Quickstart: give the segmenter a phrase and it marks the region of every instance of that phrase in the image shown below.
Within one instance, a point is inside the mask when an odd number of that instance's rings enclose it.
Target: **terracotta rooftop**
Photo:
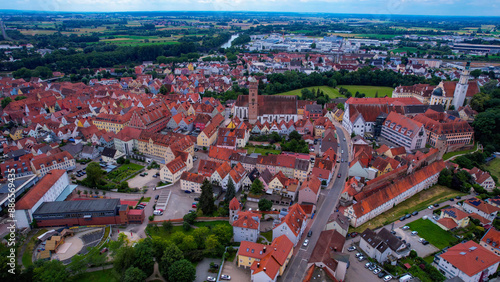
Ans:
[[[48,173],[32,188],[16,203],[16,210],[27,210],[33,208],[34,206],[49,190],[66,172],[65,170],[54,169],[56,170],[52,170]]]
[[[467,242],[458,244],[450,248],[444,253],[439,256],[444,259],[464,273],[470,277],[474,276],[474,275],[499,262],[500,262],[500,257],[499,257],[473,241],[469,241]]]

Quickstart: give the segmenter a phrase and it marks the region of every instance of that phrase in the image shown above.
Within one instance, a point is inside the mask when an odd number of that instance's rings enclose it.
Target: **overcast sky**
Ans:
[[[500,16],[500,0],[1,0],[0,9],[32,10],[47,11],[95,11],[102,12],[125,11],[262,11],[285,12],[315,12],[338,13],[387,14],[426,15],[439,15],[488,16]]]

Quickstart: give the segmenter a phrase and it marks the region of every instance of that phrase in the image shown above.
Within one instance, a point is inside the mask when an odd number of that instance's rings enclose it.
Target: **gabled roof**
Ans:
[[[255,213],[244,211],[240,211],[237,215],[238,218],[234,221],[233,222],[232,226],[242,228],[259,230],[260,228],[260,219],[263,215]]]
[[[300,232],[303,223],[307,218],[307,216],[304,211],[300,206],[298,202],[290,207],[288,214],[283,218],[282,225],[283,223],[287,224],[291,231],[296,235],[297,237]]]
[[[300,192],[301,191],[307,188],[311,189],[313,192],[313,193],[317,195],[319,193],[321,186],[321,182],[316,176],[312,175],[306,179],[307,180],[303,182],[300,188]]]
[[[321,263],[329,268],[334,271],[336,270],[338,263],[332,256],[332,253],[337,252],[342,252],[346,239],[342,234],[335,230],[326,230],[322,231],[314,248],[308,262],[311,263]]]
[[[480,199],[476,198],[469,198],[471,199],[467,199],[464,203],[464,205],[467,204],[487,214],[491,214],[500,211],[500,208],[494,206]]]
[[[500,262],[500,257],[499,257],[473,241],[469,241],[467,242],[458,244],[450,248],[444,253],[439,256],[457,268],[468,276],[471,277],[478,273],[495,264]]]
[[[66,170],[60,170],[56,169],[52,170],[48,173],[32,188],[16,203],[16,210],[25,210],[32,209],[34,206],[49,190],[66,172]]]
[[[177,157],[166,165],[167,169],[173,174],[175,174],[187,166],[180,156],[178,157]]]

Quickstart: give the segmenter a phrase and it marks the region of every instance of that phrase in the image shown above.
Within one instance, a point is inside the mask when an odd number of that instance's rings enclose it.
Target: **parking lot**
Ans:
[[[159,169],[153,169],[147,170],[143,171],[149,174],[145,176],[140,176],[139,174],[132,178],[128,180],[127,181],[129,185],[130,188],[141,188],[145,186],[147,186],[147,188],[151,189],[156,186],[156,184],[160,181],[160,177],[155,178],[152,176],[159,172]]]
[[[192,204],[195,200],[193,199],[200,196],[200,194],[194,193],[187,194],[183,192],[180,188],[180,180],[178,182],[168,187],[161,189],[161,193],[167,193],[167,191],[170,191],[170,197],[166,208],[163,215],[159,216],[155,216],[155,220],[163,220],[183,218],[183,216],[191,210],[196,210],[196,208],[192,208]]]
[[[202,261],[197,264],[196,269],[196,282],[200,282],[207,281],[207,277],[210,276],[216,278],[217,278],[218,273],[213,273],[209,272],[211,262],[220,266],[221,262],[221,259],[208,258],[204,258]]]
[[[424,258],[435,252],[437,252],[439,249],[434,246],[430,244],[426,245],[423,245],[420,241],[419,243],[420,236],[419,238],[418,234],[414,236],[411,235],[411,230],[407,230],[405,231],[400,228],[398,228],[394,230],[396,232],[396,236],[401,236],[403,241],[404,239],[406,242],[411,244],[411,245],[410,249],[414,249],[420,257]]]
[[[350,256],[349,262],[350,262],[349,268],[347,270],[346,274],[345,281],[349,282],[368,281],[373,281],[379,278],[364,266],[367,262],[367,260],[362,261],[360,262],[357,258],[356,260],[355,255],[358,251],[359,250],[354,250],[356,251],[349,252]],[[346,250],[348,246],[346,245]]]
[[[248,268],[238,267],[234,262],[226,261],[224,264],[221,274],[229,275],[231,277],[231,281],[246,282],[250,282],[251,280],[251,273],[250,268]]]

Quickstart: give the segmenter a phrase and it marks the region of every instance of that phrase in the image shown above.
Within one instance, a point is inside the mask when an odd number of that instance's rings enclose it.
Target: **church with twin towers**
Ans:
[[[267,122],[270,123],[274,122],[281,123],[282,121],[287,122],[291,121],[295,122],[298,120],[297,109],[298,104],[297,100],[297,96],[263,95],[259,95],[258,92],[259,81],[253,77],[249,77],[249,95],[241,95],[237,98],[234,109],[234,115],[241,120],[247,120],[252,124],[259,123],[263,124]]]

